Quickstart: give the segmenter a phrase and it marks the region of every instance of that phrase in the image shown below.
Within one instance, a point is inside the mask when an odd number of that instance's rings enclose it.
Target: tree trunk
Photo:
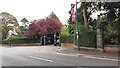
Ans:
[[[85,7],[84,6],[83,11],[84,23],[84,27],[87,28],[89,27],[87,15],[87,11]]]

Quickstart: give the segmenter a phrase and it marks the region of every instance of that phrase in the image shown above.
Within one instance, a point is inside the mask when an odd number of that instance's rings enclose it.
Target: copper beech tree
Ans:
[[[32,37],[37,36],[40,35],[38,36],[50,35],[56,33],[60,33],[61,32],[62,24],[59,20],[51,18],[47,18],[45,19],[41,19],[32,21],[31,24],[30,24],[28,29],[26,33],[26,37],[29,38],[34,38]]]

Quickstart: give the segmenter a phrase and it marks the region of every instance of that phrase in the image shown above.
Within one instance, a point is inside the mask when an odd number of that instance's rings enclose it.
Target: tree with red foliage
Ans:
[[[31,24],[30,24],[27,32],[26,35],[27,38],[32,38],[37,35],[41,36],[48,35],[56,33],[60,33],[61,32],[62,24],[59,20],[51,18],[47,18],[45,19],[41,19],[32,21]]]

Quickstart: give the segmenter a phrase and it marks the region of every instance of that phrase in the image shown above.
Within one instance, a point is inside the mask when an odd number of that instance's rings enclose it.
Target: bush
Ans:
[[[75,37],[72,35],[61,35],[61,43],[74,43]]]

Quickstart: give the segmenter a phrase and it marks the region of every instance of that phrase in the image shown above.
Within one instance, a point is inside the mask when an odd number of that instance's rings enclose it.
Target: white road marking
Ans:
[[[78,55],[73,55],[61,53],[56,53],[59,54],[69,56],[76,56]]]
[[[120,61],[120,60],[116,59],[103,58],[92,56],[81,54],[73,55],[61,53],[56,53],[59,54],[69,56],[79,56],[87,58],[97,59],[104,60],[117,61],[117,62]]]
[[[83,57],[96,59],[105,60],[118,61],[116,62],[120,61],[120,60],[115,59],[103,58],[91,56],[86,56],[88,55],[84,56]]]
[[[49,62],[53,62],[53,60],[46,59],[38,57],[30,56],[28,56],[28,57],[40,60]]]

